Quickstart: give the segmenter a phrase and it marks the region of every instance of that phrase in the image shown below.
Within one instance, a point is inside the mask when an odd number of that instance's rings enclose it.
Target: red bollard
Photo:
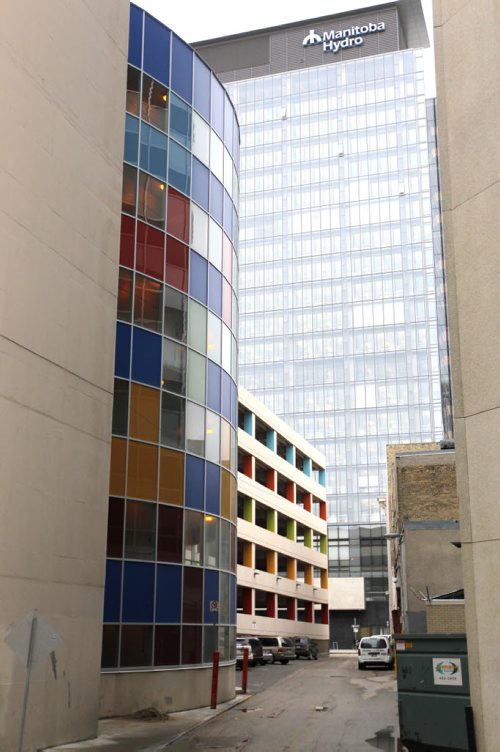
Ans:
[[[247,690],[248,668],[248,663],[249,651],[248,647],[244,647],[243,650],[242,676],[242,694],[246,694]]]
[[[217,703],[218,677],[219,671],[219,661],[220,655],[219,651],[214,651],[213,654],[212,687],[211,685],[211,709],[216,709]]]

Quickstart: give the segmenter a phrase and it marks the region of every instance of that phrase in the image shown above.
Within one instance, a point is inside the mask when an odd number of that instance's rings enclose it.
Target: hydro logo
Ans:
[[[303,47],[320,44],[323,43],[323,51],[337,53],[342,49],[355,46],[361,46],[364,42],[363,36],[370,34],[385,31],[386,27],[384,22],[375,23],[371,22],[362,26],[354,26],[341,30],[332,30],[329,32],[317,33],[314,29],[310,30],[308,35],[303,39]]]

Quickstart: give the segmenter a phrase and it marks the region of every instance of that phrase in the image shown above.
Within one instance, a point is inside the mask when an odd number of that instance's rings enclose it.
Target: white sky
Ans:
[[[378,0],[300,0],[250,0],[246,3],[235,0],[132,0],[152,14],[187,42],[192,42],[264,28],[305,19],[329,15],[357,8],[378,4]],[[432,0],[421,0],[428,29],[429,37],[433,40],[432,25]],[[427,80],[428,95],[433,97],[433,59],[429,53]]]

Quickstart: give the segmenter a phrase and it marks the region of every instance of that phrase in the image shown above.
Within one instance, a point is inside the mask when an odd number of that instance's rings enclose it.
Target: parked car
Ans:
[[[236,638],[236,663],[237,667],[242,667],[244,652],[244,647],[248,648],[248,662],[250,666],[255,666],[260,662],[262,666],[266,661],[263,656],[263,648],[261,642],[257,637],[249,636],[240,636]]]
[[[269,648],[272,654],[272,663],[281,662],[282,664],[286,664],[291,660],[295,659],[295,644],[291,638],[276,636],[271,637],[267,636],[260,636],[259,638],[264,649]]]
[[[393,667],[394,659],[393,649],[389,638],[384,635],[374,635],[376,636],[364,637],[359,641],[358,650],[358,669],[362,670],[368,665],[385,666],[389,669]]]
[[[318,653],[318,644],[313,640],[307,637],[294,637],[295,650],[295,654],[297,659],[303,657],[309,660],[313,657],[317,661]]]

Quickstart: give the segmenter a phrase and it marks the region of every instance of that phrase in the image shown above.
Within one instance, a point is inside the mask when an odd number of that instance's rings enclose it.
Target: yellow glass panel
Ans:
[[[221,515],[227,519],[231,518],[230,517],[230,473],[226,471],[222,470],[221,473]]]
[[[233,523],[237,523],[237,497],[236,480],[234,476],[230,474],[230,519]]]
[[[126,456],[126,447],[127,443],[125,439],[113,438],[111,448],[110,475],[110,495],[115,496],[125,496],[125,478]]]
[[[132,383],[131,388],[130,415],[130,437],[158,443],[159,439],[160,392],[158,390]]]
[[[183,505],[184,499],[184,454],[176,451],[160,448],[160,474],[159,497],[160,501],[172,504]]]
[[[157,500],[158,472],[158,447],[131,441],[129,444],[128,459],[128,473],[127,496],[142,499]]]

